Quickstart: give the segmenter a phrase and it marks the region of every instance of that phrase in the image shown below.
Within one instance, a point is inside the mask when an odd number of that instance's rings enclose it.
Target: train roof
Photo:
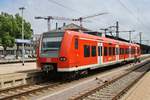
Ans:
[[[98,40],[98,41],[101,41],[104,42],[105,41],[109,43],[115,43],[115,44],[118,44],[118,43],[123,45],[139,46],[138,44],[130,43],[124,41],[116,40],[115,39],[107,38],[107,37],[100,37],[100,36],[95,36],[95,35],[87,34],[83,32],[75,32],[75,31],[70,31],[69,30],[65,32],[68,32],[71,33],[73,35],[73,34],[75,35],[78,34],[78,36],[82,37],[83,38],[91,39],[91,40]],[[74,33],[75,33],[75,34]]]
[[[43,37],[57,37],[55,36],[60,37],[58,36],[62,37],[63,36],[65,32],[72,33],[70,34],[74,35],[78,34],[78,36],[83,37],[89,39],[97,40],[100,41],[104,42],[105,41],[109,43],[113,43],[118,44],[118,43],[122,45],[127,45],[136,46],[140,46],[138,44],[130,43],[127,41],[117,40],[113,38],[106,37],[102,37],[94,34],[100,34],[98,32],[94,31],[90,31],[80,32],[69,30],[64,31],[60,30],[54,30],[52,31],[51,31],[43,33]]]

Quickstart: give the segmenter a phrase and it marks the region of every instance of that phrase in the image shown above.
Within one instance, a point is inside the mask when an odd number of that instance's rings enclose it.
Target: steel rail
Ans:
[[[137,70],[142,67],[147,65],[148,63],[149,65],[149,60],[144,63],[140,64],[137,68],[133,69],[132,69],[124,74],[120,76],[119,76],[116,78],[112,80],[108,81],[102,85],[95,87],[82,93],[78,95],[76,95],[70,98],[70,100],[82,100],[82,99],[86,100],[86,98],[87,98],[91,95],[92,95],[98,91],[102,90],[108,86],[112,84],[122,78],[128,75],[134,71]],[[127,86],[122,90],[118,93],[117,94],[113,95],[115,94],[110,94],[110,96],[115,95],[113,96],[114,97],[110,99],[112,100],[113,98],[113,100],[117,100],[120,96],[132,86],[136,83],[134,82],[137,82],[146,72],[146,71],[143,73],[138,77],[130,84]],[[109,92],[108,90],[107,92]]]
[[[63,84],[59,82],[57,83],[49,83],[48,85],[42,86],[37,86],[37,88],[34,84],[33,86],[31,85],[28,86],[30,87],[26,86],[25,85],[26,90],[23,89],[22,92],[9,94],[9,91],[7,95],[6,93],[6,96],[2,97],[0,97],[0,100],[9,100],[15,98],[20,98],[22,96],[26,96],[30,94],[31,93],[33,93],[47,89],[45,90],[50,89],[51,89],[61,84]],[[13,92],[18,90],[18,88],[15,88],[15,90],[13,90]],[[30,88],[34,87],[33,88],[33,89]],[[19,89],[20,91],[20,86]],[[23,86],[22,88],[24,88]]]

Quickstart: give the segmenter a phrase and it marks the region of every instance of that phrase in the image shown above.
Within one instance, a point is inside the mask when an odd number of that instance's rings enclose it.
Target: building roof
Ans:
[[[73,23],[66,25],[62,27],[60,27],[57,29],[62,31],[67,30],[71,30],[80,31],[78,30],[87,31],[91,31],[88,29],[83,27],[81,28],[80,26]]]

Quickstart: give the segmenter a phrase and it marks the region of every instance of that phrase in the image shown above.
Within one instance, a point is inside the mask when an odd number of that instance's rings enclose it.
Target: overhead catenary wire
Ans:
[[[139,24],[143,25],[145,29],[149,29],[149,27],[147,27],[139,17],[135,16],[135,15],[132,10],[131,10],[120,0],[118,0],[121,6],[127,10],[134,18],[135,20],[136,18],[136,20]]]
[[[73,11],[77,13],[83,14],[83,13],[79,11],[68,6],[64,5],[60,3],[55,0],[47,0],[50,2],[54,4],[64,8],[68,10]]]
[[[60,3],[55,0],[47,0],[50,2],[56,5],[66,9],[70,11],[75,11],[73,12],[79,13],[83,15],[84,15],[84,13],[70,7]],[[93,20],[89,22],[95,21],[93,22],[97,23],[98,23],[98,22]],[[104,13],[106,13],[105,11]],[[96,14],[95,13],[95,15],[96,15]],[[81,17],[81,16],[80,15],[80,17]],[[91,17],[91,16],[90,15],[90,17]]]
[[[72,11],[77,13],[84,14],[76,9],[74,9],[61,3],[56,0],[47,0],[50,2],[56,5],[64,8],[70,11]],[[133,19],[138,19],[136,21],[142,25],[145,26],[144,23],[140,20],[142,19],[137,18],[137,15],[136,17],[132,10],[127,7],[121,0],[119,0],[119,2],[121,5],[122,6],[135,18]],[[93,21],[97,23],[97,21],[94,21],[93,19]],[[146,28],[147,27],[145,27],[145,28]]]
[[[123,7],[130,13],[139,24],[139,26],[140,24],[142,28],[142,25],[144,29],[149,30],[150,27],[148,26],[144,23],[143,24],[143,19],[145,18],[140,18],[143,16],[138,16],[140,15],[136,16],[133,11],[126,6],[121,0],[118,0],[119,2],[122,6]],[[137,34],[136,37],[133,38],[137,38]],[[138,9],[138,8],[137,7],[137,9]]]

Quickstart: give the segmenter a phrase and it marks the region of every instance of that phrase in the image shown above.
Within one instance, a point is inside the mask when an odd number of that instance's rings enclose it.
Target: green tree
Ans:
[[[15,38],[20,39],[22,38],[22,17],[20,16],[18,15],[20,14],[16,14],[15,17],[15,24],[14,25],[15,29],[14,27],[15,34]],[[30,23],[25,21],[26,20],[23,20],[24,22],[24,38],[27,39],[31,39],[33,32],[31,28],[31,24]],[[16,57],[17,59],[19,52],[18,54],[19,48],[19,44],[17,44],[17,50]]]
[[[6,55],[6,51],[7,47],[13,47],[15,43],[15,38],[10,36],[8,32],[7,32],[4,34],[3,35],[1,39],[1,43],[3,47],[5,52],[4,53],[5,57]]]
[[[21,34],[22,30],[22,17],[20,16],[18,15],[20,14],[16,14],[15,17],[16,23],[14,24],[17,24],[13,27],[15,27],[15,34],[16,32],[15,37],[16,38],[22,38],[22,32]],[[26,20],[23,20],[24,22],[24,38],[27,39],[31,39],[31,37],[33,33],[32,29],[31,28],[31,24],[30,23],[25,21]]]
[[[15,39],[21,39],[22,37],[21,30],[22,32],[22,17],[17,14],[14,16],[7,13],[2,12],[0,15],[0,43],[4,48],[5,51],[7,48],[7,47],[11,47],[14,46],[15,42]],[[31,39],[31,37],[33,33],[32,28],[31,30],[31,25],[30,23],[23,19],[24,23],[24,38],[27,39]],[[18,52],[18,44],[17,46],[17,50]],[[17,54],[19,53],[15,53]],[[4,40],[5,39],[7,40]]]

